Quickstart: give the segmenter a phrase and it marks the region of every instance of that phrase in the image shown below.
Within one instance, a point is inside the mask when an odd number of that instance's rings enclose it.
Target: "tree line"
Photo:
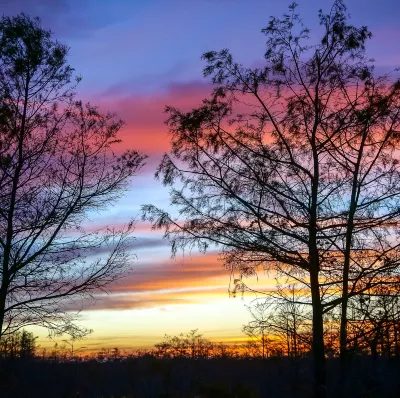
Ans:
[[[276,354],[276,346],[280,346],[280,354],[292,358],[299,358],[310,354],[312,349],[312,314],[309,306],[297,303],[299,295],[294,284],[286,289],[292,294],[283,300],[271,299],[255,299],[249,307],[250,319],[249,323],[243,327],[243,332],[252,339],[248,342],[254,341],[263,358]],[[383,290],[378,296],[361,296],[356,300],[352,301],[349,307],[348,324],[348,350],[351,355],[369,355],[376,360],[378,356],[384,356],[388,358],[400,358],[400,295]],[[324,336],[325,356],[336,359],[340,354],[340,312],[335,311],[325,316],[324,325]]]
[[[27,359],[76,360],[96,358],[101,361],[108,360],[119,360],[123,358],[150,356],[160,359],[185,358],[189,359],[236,358],[270,359],[275,358],[306,359],[312,355],[312,315],[292,301],[291,305],[256,299],[248,308],[251,320],[243,326],[242,331],[247,338],[244,342],[232,344],[211,341],[196,329],[175,336],[165,335],[163,340],[155,344],[153,349],[135,349],[123,350],[117,347],[107,349],[103,348],[97,353],[89,353],[88,348],[83,342],[76,340],[65,340],[56,343],[49,349],[41,348],[36,344],[37,337],[31,332],[24,330],[10,334],[0,342],[0,359]],[[400,358],[400,305],[398,297],[381,296],[373,303],[361,303],[362,307],[351,307],[349,321],[350,350],[354,356],[371,356],[375,361],[380,356],[388,358]],[[325,321],[324,342],[326,349],[326,357],[337,358],[340,352],[340,326],[339,319],[333,316]],[[294,286],[292,286],[292,297],[294,298]]]
[[[9,335],[5,338],[1,339],[0,344],[0,359],[32,359],[36,357],[37,351],[37,345],[36,341],[37,337],[35,337],[33,333],[25,330],[22,330]]]

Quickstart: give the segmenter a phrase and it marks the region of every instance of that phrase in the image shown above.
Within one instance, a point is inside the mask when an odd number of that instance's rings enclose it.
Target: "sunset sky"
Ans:
[[[0,0],[1,10],[5,15],[13,15],[21,11],[33,16],[41,17],[43,26],[52,30],[59,41],[70,46],[70,63],[83,78],[77,93],[81,99],[99,105],[102,110],[115,111],[126,123],[121,133],[124,147],[138,149],[149,155],[146,167],[133,182],[131,191],[110,210],[92,218],[92,226],[122,225],[135,216],[138,221],[135,233],[137,240],[133,250],[137,257],[130,274],[117,285],[112,287],[109,294],[99,294],[96,303],[76,303],[78,309],[82,308],[80,323],[95,331],[82,345],[96,350],[102,347],[148,347],[161,340],[164,334],[177,334],[197,328],[208,338],[215,340],[233,341],[242,338],[241,327],[249,320],[245,305],[250,298],[228,297],[229,273],[223,269],[216,253],[205,255],[194,253],[181,254],[175,259],[170,259],[170,250],[159,233],[151,231],[149,225],[140,221],[139,211],[142,204],[149,203],[168,209],[168,192],[153,176],[161,154],[169,149],[163,110],[166,104],[189,109],[199,103],[211,90],[209,82],[202,78],[203,63],[199,57],[206,51],[229,48],[236,58],[249,67],[261,63],[266,37],[259,31],[268,24],[269,15],[281,16],[290,2],[265,0]],[[367,25],[374,35],[368,46],[368,54],[375,59],[378,73],[388,71],[400,65],[400,0],[348,0],[347,5],[354,25]],[[317,14],[320,7],[327,11],[332,2],[324,0],[299,0],[299,11],[315,37],[319,30]],[[274,288],[274,282],[266,275],[250,283],[258,288]],[[49,344],[45,339],[46,332],[35,329],[41,345]]]

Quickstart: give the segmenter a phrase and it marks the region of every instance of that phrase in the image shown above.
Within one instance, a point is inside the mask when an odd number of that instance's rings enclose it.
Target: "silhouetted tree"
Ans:
[[[296,285],[290,285],[284,289],[279,284],[277,289],[281,296],[279,300],[274,296],[270,299],[260,298],[254,300],[248,308],[251,318],[248,324],[243,327],[243,332],[252,337],[258,340],[262,348],[262,357],[265,358],[268,351],[280,352],[292,358],[296,358],[310,351],[312,340],[311,333],[311,319],[310,312],[307,305],[302,304],[296,294]]]
[[[286,352],[289,357],[296,358],[310,351],[312,343],[312,317],[310,309],[308,305],[301,302],[301,292],[296,291],[297,285],[289,285],[283,289],[279,285],[278,290],[281,296],[279,300],[274,300],[271,310],[271,315],[269,320],[270,330],[277,338],[285,343]]]
[[[111,357],[115,360],[120,358],[121,356],[121,351],[118,347],[114,347],[111,352]]]
[[[155,356],[162,358],[171,358],[184,357],[193,359],[198,358],[207,358],[211,356],[214,348],[212,343],[206,339],[204,339],[202,334],[198,333],[198,329],[194,329],[186,334],[181,333],[179,336],[173,336],[165,335],[162,342],[155,344]]]
[[[14,331],[28,324],[40,324],[54,331],[75,333],[77,329],[72,323],[73,317],[68,310],[68,299],[88,298],[96,289],[103,288],[120,276],[129,265],[129,236],[133,227],[131,222],[125,230],[85,231],[82,225],[92,211],[99,211],[114,203],[128,187],[128,179],[135,174],[143,163],[144,156],[135,151],[129,151],[118,157],[113,151],[122,122],[109,113],[103,114],[93,105],[84,105],[75,99],[73,70],[67,63],[68,48],[53,39],[51,33],[41,28],[40,21],[21,14],[15,17],[2,17],[0,21],[0,291],[0,335]]]
[[[390,81],[387,76],[375,78],[372,65],[365,56],[365,44],[371,35],[367,28],[349,25],[346,8],[341,0],[336,0],[329,14],[319,13],[322,36],[319,42],[313,42],[296,11],[295,3],[290,8],[290,12],[281,19],[273,18],[263,31],[267,37],[264,65],[257,68],[247,68],[236,62],[228,50],[203,54],[207,64],[203,75],[211,76],[216,88],[209,99],[205,99],[200,107],[187,112],[168,106],[172,152],[164,156],[156,175],[171,188],[171,204],[179,209],[176,219],[165,211],[150,205],[143,206],[144,218],[150,220],[155,228],[162,228],[172,244],[173,254],[180,248],[197,247],[203,252],[213,245],[219,246],[228,266],[233,271],[245,275],[254,274],[259,269],[279,269],[309,288],[312,307],[312,348],[315,364],[316,395],[326,396],[323,313],[341,306],[340,351],[344,364],[347,350],[347,301],[374,285],[397,282],[399,236],[395,233],[399,220],[400,183],[398,158],[399,102],[400,83]]]
[[[60,359],[65,359],[67,356],[67,348],[65,344],[61,345],[56,342],[53,347],[53,348],[50,353],[50,357],[51,359],[56,361]]]
[[[191,359],[192,358],[193,359],[199,356],[200,351],[202,343],[202,334],[198,334],[198,329],[193,329],[185,336],[184,340],[189,349]]]
[[[105,360],[109,358],[111,354],[111,350],[110,349],[102,348],[97,354],[97,359],[101,361]]]
[[[74,358],[75,353],[79,350],[86,348],[86,347],[81,346],[77,348],[76,347],[76,342],[84,339],[94,331],[91,329],[86,329],[80,328],[79,333],[75,333],[69,338],[71,339],[65,339],[62,341],[70,347],[70,358]]]
[[[28,358],[32,358],[35,356],[36,350],[36,341],[37,337],[34,336],[32,332],[28,332],[24,329],[21,334],[20,341],[20,347],[19,354],[20,358],[24,359]]]
[[[13,358],[30,359],[35,357],[37,346],[36,341],[37,337],[35,337],[33,333],[23,330],[12,333],[1,339],[0,344],[0,358],[6,358],[8,359]]]
[[[251,316],[251,320],[245,325],[244,325],[242,330],[253,342],[256,348],[259,348],[260,353],[262,358],[266,359],[269,355],[271,340],[269,336],[270,332],[269,321],[270,314],[268,313],[269,305],[264,301],[258,302],[258,300],[253,304],[255,305],[249,307],[249,311]]]
[[[357,297],[349,301],[349,322],[350,326],[349,331],[349,339],[354,353],[361,352],[368,348],[373,358],[376,359],[379,352],[383,355],[389,357],[393,355],[398,356],[399,352],[400,299],[398,291],[380,285],[378,288],[372,289]]]

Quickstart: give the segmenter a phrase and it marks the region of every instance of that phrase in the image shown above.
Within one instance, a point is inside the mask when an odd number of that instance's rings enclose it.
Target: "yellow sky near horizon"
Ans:
[[[91,353],[99,351],[103,348],[112,348],[117,347],[128,352],[140,348],[152,348],[157,343],[162,341],[165,335],[177,335],[196,329],[206,338],[213,341],[231,344],[242,341],[245,337],[241,327],[249,321],[249,314],[246,307],[256,296],[249,294],[233,296],[229,294],[229,273],[224,269],[222,275],[213,276],[213,266],[210,270],[211,278],[204,274],[200,277],[186,278],[185,272],[189,274],[192,270],[190,263],[196,263],[197,257],[188,261],[184,267],[178,264],[170,265],[172,274],[175,267],[181,276],[181,284],[173,288],[165,288],[154,283],[155,288],[137,292],[126,289],[122,292],[114,292],[108,296],[103,294],[98,297],[98,307],[95,303],[90,309],[83,310],[80,314],[80,324],[93,329],[93,333],[83,340],[75,342],[75,349],[86,347],[80,351]],[[69,337],[65,336],[52,340],[48,339],[46,330],[38,327],[28,328],[38,337],[37,341],[41,349],[50,350],[56,342],[63,344],[62,340]],[[258,279],[252,277],[248,282],[261,290],[273,289],[276,282],[265,274],[265,278]],[[219,262],[214,269],[222,266]],[[115,305],[115,309],[110,309]]]

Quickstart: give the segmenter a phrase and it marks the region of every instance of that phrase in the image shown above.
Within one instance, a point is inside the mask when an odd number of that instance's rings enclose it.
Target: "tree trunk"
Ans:
[[[386,354],[387,358],[390,358],[391,356],[391,343],[390,330],[390,326],[387,325],[385,329],[385,338],[386,342],[385,346],[386,350]]]
[[[395,353],[395,357],[398,358],[400,353],[399,347],[398,336],[398,326],[395,322],[394,327],[394,335]]]
[[[23,101],[23,111],[18,141],[18,163],[12,179],[12,186],[10,202],[6,211],[7,213],[7,221],[5,243],[3,247],[2,272],[2,276],[0,292],[0,337],[1,339],[5,312],[6,300],[9,287],[10,277],[9,270],[11,249],[13,238],[13,228],[14,214],[17,197],[17,192],[20,179],[20,175],[24,160],[23,155],[24,139],[28,105],[30,76],[26,76],[25,89]]]
[[[377,355],[378,357],[377,351],[377,347],[378,339],[376,338],[374,338],[371,343],[371,353],[373,360],[377,360]]]
[[[293,344],[294,358],[297,358],[298,354],[297,339],[297,330],[296,313],[296,309],[294,306],[293,311]]]
[[[3,326],[5,314],[5,310],[6,296],[4,292],[5,289],[3,288],[4,287],[0,288],[0,341],[3,335]]]
[[[352,190],[350,200],[349,213],[347,223],[345,251],[343,270],[341,314],[340,333],[340,353],[341,375],[342,378],[340,383],[345,386],[348,361],[347,340],[347,325],[348,321],[347,317],[348,303],[349,298],[348,294],[349,288],[349,276],[351,257],[351,251],[353,238],[354,224],[354,218],[356,213],[360,191],[359,182],[359,174],[361,162],[364,152],[365,143],[368,136],[368,129],[365,129],[361,141],[357,159],[353,173]]]
[[[262,330],[262,357],[264,361],[265,359],[265,337],[264,330]]]
[[[343,293],[342,298],[341,314],[340,333],[340,358],[341,366],[345,366],[347,359],[347,314],[348,300],[347,293]],[[343,292],[347,292],[348,288],[348,272],[345,272],[343,287]]]
[[[327,396],[326,379],[326,368],[324,348],[323,323],[323,318],[322,307],[319,289],[318,271],[314,270],[310,272],[310,275],[312,300],[313,314],[313,337],[312,348],[314,363],[315,392],[315,396],[319,398],[324,398]]]
[[[343,273],[343,290],[342,294],[341,317],[340,327],[339,342],[339,350],[340,366],[339,381],[338,388],[340,396],[344,396],[345,389],[347,381],[347,377],[349,365],[349,354],[347,346],[347,325],[348,321],[347,317],[348,299],[348,276],[349,264],[345,262],[345,269]]]

